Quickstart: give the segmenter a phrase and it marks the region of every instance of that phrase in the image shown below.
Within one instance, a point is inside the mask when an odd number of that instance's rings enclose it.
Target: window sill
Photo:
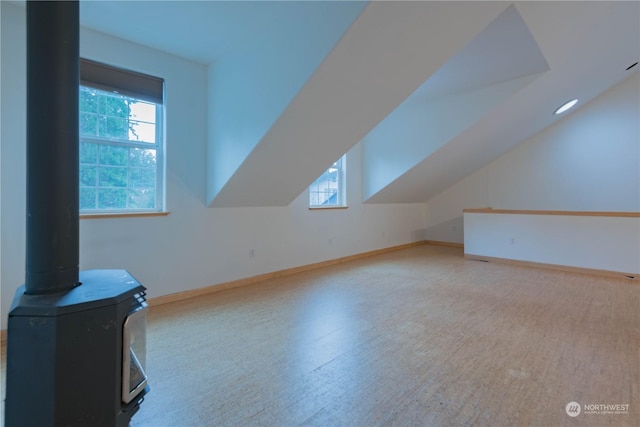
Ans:
[[[312,211],[315,210],[339,210],[348,209],[348,206],[320,206],[316,207],[309,207],[308,209]]]
[[[171,213],[167,211],[165,212],[141,212],[119,213],[107,213],[85,214],[80,214],[80,219],[103,219],[126,218],[153,217],[167,216]]]

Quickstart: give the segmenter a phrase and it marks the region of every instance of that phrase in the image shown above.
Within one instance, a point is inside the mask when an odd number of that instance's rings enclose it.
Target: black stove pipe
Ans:
[[[26,271],[25,294],[46,294],[67,291],[79,285],[79,65],[79,1],[27,1],[27,199],[26,250]]]

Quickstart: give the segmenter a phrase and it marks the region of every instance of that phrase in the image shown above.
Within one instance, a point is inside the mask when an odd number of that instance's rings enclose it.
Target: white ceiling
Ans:
[[[80,15],[83,26],[173,54],[188,59],[206,64],[211,63],[225,52],[257,33],[268,28],[279,14],[278,4],[272,6],[262,2],[157,1],[152,3],[143,1],[93,1],[81,2]]]
[[[561,119],[550,114],[560,103],[577,96],[580,100],[578,108],[638,70],[624,71],[640,57],[640,2],[540,1],[504,3],[478,2],[422,2],[426,7],[399,1],[373,6],[369,4],[292,102],[298,110],[287,109],[259,142],[229,181],[217,206],[288,204],[315,179],[319,172],[350,148],[362,141],[364,178],[380,175],[374,160],[383,157],[395,170],[384,181],[378,182],[364,198],[370,203],[424,202],[485,165],[534,134]],[[339,13],[342,2],[214,1],[82,1],[80,25],[204,64],[214,64],[228,53],[272,31],[295,31],[292,23],[321,17],[329,20],[332,13]],[[366,136],[385,126],[385,117],[401,116],[404,101],[425,109],[437,107],[439,100],[491,90],[502,91],[468,120],[459,120],[443,141],[429,141],[429,131],[418,137],[391,139],[368,144]],[[432,144],[434,149],[421,152],[411,162],[394,160],[397,156],[385,155],[389,147],[415,154],[419,144]],[[402,54],[393,54],[388,38],[400,33]],[[333,123],[309,124],[309,117],[327,117],[354,124]],[[462,22],[480,26],[476,36],[454,28]],[[354,89],[345,75],[357,68],[361,77]],[[375,72],[384,67],[389,79],[376,81]],[[340,94],[358,89],[357,98],[338,99]],[[263,185],[259,192],[252,192],[256,182],[275,182],[279,185]],[[281,163],[295,152],[299,165]],[[426,67],[413,73],[405,72],[410,67]],[[323,142],[322,151],[316,147],[325,137],[332,140]],[[334,104],[329,95],[337,91]],[[389,37],[376,36],[389,30]],[[410,10],[404,15],[392,11]]]
[[[548,64],[536,41],[530,32],[515,6],[511,5],[507,9],[424,83],[411,97],[414,102],[422,102],[432,98],[458,94],[487,87],[499,83],[548,70]]]
[[[208,64],[214,62],[227,52],[238,47],[263,33],[273,31],[286,31],[287,25],[302,19],[318,18],[329,10],[333,11],[341,7],[340,2],[310,1],[219,1],[179,1],[175,0],[137,1],[97,1],[80,1],[80,19],[83,26],[160,50],[197,62]]]
[[[371,198],[450,141],[454,137],[516,91],[531,83],[536,76],[549,69],[546,60],[515,6],[511,5],[424,82],[421,86],[368,134],[363,141],[364,160],[366,164],[363,189],[365,199]],[[397,191],[389,196],[398,197]]]

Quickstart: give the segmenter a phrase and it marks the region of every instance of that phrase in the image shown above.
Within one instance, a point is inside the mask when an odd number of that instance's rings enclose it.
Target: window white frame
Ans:
[[[346,165],[347,157],[346,154],[337,160],[321,175],[313,182],[309,188],[309,209],[320,209],[343,208],[347,207],[346,188]]]
[[[165,174],[164,135],[164,81],[159,78],[113,67],[81,58],[81,91],[88,89],[103,99],[135,100],[137,105],[155,105],[155,124],[150,117],[138,120],[139,126],[154,126],[152,133],[142,138],[131,133],[133,127],[129,127],[129,138],[105,134],[100,131],[102,124],[96,124],[96,135],[89,135],[85,132],[80,132],[80,148],[89,148],[96,151],[96,157],[92,160],[93,153],[89,153],[89,161],[81,155],[81,180],[80,184],[81,200],[80,213],[93,215],[98,214],[128,214],[165,212],[164,188]],[[125,164],[111,165],[102,162],[101,153],[114,148],[118,149],[127,148]],[[118,191],[125,190],[125,202],[112,207],[100,204],[100,194],[112,189]],[[117,167],[125,183],[117,186],[102,185],[99,179],[101,173],[111,167]],[[111,116],[106,109],[97,109],[87,115],[94,115],[97,121],[120,120],[120,118]],[[136,156],[152,158],[156,161],[149,163],[135,163]],[[83,207],[83,197],[96,197],[92,208],[86,208],[89,204],[85,202]],[[151,170],[155,167],[153,187],[141,185],[143,181],[151,182]],[[95,176],[93,183],[91,173],[82,176],[83,166],[88,173],[93,169]],[[144,195],[146,189],[153,191],[153,198]],[[130,126],[129,121],[132,117],[127,117],[127,126]],[[136,173],[139,180],[134,184]],[[82,106],[80,113],[82,118],[83,111]],[[139,178],[148,173],[146,178]],[[125,151],[120,149],[122,156]]]

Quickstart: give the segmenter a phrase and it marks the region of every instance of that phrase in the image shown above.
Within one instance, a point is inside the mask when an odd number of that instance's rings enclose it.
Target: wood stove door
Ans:
[[[123,354],[122,377],[122,402],[129,403],[144,389],[147,384],[146,365],[146,316],[148,309],[147,304],[143,302],[141,306],[128,315],[124,322],[123,331]]]

